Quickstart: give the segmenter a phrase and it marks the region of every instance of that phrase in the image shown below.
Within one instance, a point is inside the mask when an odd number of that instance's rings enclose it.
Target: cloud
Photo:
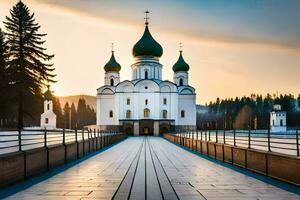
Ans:
[[[216,2],[207,0],[199,1],[195,0],[189,1],[189,4],[181,1],[168,0],[162,1],[154,0],[150,3],[146,1],[129,0],[117,1],[93,0],[35,0],[35,3],[48,5],[87,16],[104,18],[118,22],[138,25],[142,23],[143,11],[148,7],[151,11],[151,23],[163,30],[169,32],[187,35],[193,37],[231,43],[239,43],[264,44],[288,49],[294,51],[300,50],[300,19],[300,1],[294,0],[285,0],[284,2],[280,0],[253,0],[243,1],[233,0],[229,1],[221,0]]]

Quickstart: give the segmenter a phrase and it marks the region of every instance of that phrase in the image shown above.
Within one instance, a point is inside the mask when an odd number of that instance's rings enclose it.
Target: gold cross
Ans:
[[[149,24],[148,20],[150,19],[148,15],[150,13],[147,9],[144,13],[145,13],[145,19],[144,17],[145,21],[145,24],[148,25]]]
[[[179,49],[181,53],[182,51],[182,46],[183,48],[181,41],[179,44]]]
[[[111,48],[111,51],[114,52],[114,43],[111,43],[111,47],[110,45]]]

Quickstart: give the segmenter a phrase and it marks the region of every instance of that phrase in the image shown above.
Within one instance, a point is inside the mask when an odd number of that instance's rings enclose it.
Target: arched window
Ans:
[[[179,80],[179,86],[183,86],[183,79],[181,77]]]
[[[185,111],[183,110],[181,110],[181,118],[185,118]]]
[[[145,100],[145,105],[148,105],[148,99]]]
[[[47,103],[47,110],[50,110],[50,105],[51,104]]]
[[[145,79],[148,79],[148,70],[145,70]]]
[[[283,120],[281,118],[280,122],[280,126],[283,126]]]
[[[113,118],[113,111],[111,109],[109,112],[109,117],[112,118]]]
[[[130,98],[127,98],[126,104],[129,105],[130,105]]]
[[[149,118],[150,116],[150,111],[147,107],[145,110],[144,108],[144,118]]]
[[[128,110],[126,112],[126,118],[129,119],[131,118],[131,112],[132,111]]]
[[[110,80],[110,85],[113,86],[114,86],[114,79],[112,77]]]
[[[165,97],[163,100],[163,104],[166,105],[167,103],[167,99]]]
[[[162,113],[163,119],[167,119],[168,112],[166,111],[168,110],[163,110]]]

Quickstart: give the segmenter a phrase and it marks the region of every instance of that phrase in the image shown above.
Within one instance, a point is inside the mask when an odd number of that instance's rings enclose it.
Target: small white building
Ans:
[[[271,132],[285,132],[287,131],[286,120],[286,113],[285,111],[281,111],[281,105],[276,104],[275,106],[274,104],[273,110],[270,114],[270,128]]]
[[[105,85],[97,89],[97,124],[101,130],[119,130],[123,131],[129,135],[158,135],[179,128],[195,128],[196,124],[196,98],[195,89],[189,85],[189,65],[184,61],[181,49],[177,62],[173,66],[174,75],[173,82],[162,79],[162,71],[163,65],[158,61],[164,52],[160,44],[156,42],[149,30],[147,20],[144,33],[140,40],[135,44],[132,51],[135,61],[131,66],[132,72],[132,79],[128,80],[120,81],[120,75],[121,65],[116,61],[113,50],[109,62],[104,66],[105,74],[104,81]]]
[[[40,124],[41,128],[51,129],[55,129],[56,127],[56,116],[53,110],[52,94],[51,92],[49,88],[49,86],[47,90],[44,94],[44,113],[42,113],[41,118]]]

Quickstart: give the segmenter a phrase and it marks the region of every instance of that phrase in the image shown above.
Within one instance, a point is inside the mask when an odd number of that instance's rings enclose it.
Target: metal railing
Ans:
[[[83,130],[77,129],[73,130],[67,129],[11,129],[9,130],[0,130],[0,155],[21,151],[43,147],[47,147],[55,145],[63,144],[64,145],[69,143],[89,140],[92,138],[100,138],[109,136],[113,135],[120,134],[120,133],[112,131],[102,131],[94,129],[81,129]]]
[[[178,129],[173,132],[176,136],[193,139],[225,144],[242,147],[249,148],[271,152],[283,153],[284,154],[296,156],[300,156],[299,134],[299,130],[284,132],[276,133],[269,130],[234,130],[216,130],[206,129],[198,130],[194,129],[182,128],[183,129]]]

